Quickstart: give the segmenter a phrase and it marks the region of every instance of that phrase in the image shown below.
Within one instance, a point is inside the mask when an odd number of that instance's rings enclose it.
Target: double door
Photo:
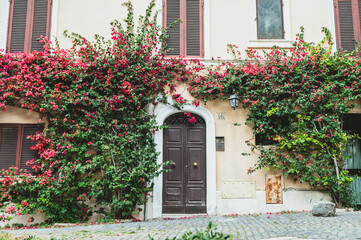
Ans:
[[[206,135],[206,127],[203,120],[198,117],[196,122],[191,124],[183,113],[172,117],[168,124],[168,128],[163,131],[163,158],[164,162],[172,162],[166,166],[167,172],[163,173],[163,196],[162,213],[168,213],[178,214],[187,213],[206,213]]]

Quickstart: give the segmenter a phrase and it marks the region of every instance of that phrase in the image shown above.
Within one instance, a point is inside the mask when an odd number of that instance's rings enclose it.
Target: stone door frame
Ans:
[[[216,215],[216,159],[215,136],[215,124],[214,119],[211,113],[205,108],[201,106],[186,105],[182,107],[182,111],[194,113],[199,115],[205,120],[206,124],[206,180],[207,184],[206,189],[207,213],[209,215]],[[163,184],[163,175],[161,174],[160,176],[154,179],[152,217],[157,218],[162,217],[162,206]],[[155,110],[157,124],[161,126],[167,117],[173,114],[181,111],[171,106],[163,104],[159,104]],[[155,132],[155,143],[157,144],[156,149],[160,153],[157,159],[157,163],[160,164],[163,162],[163,130]]]

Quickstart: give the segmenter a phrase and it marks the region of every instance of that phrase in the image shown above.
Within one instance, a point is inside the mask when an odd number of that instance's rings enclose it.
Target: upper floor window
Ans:
[[[283,13],[282,9],[283,3],[282,5],[282,0],[257,0],[257,31],[258,39],[284,39]]]
[[[355,41],[361,42],[360,18],[361,8],[361,0],[334,0],[335,8],[335,16],[336,34],[337,44],[338,48],[343,48],[344,50],[351,51],[355,50],[355,45],[356,47]],[[356,54],[360,56],[360,53]]]
[[[170,50],[167,55],[170,56],[175,56],[182,55],[188,57],[204,57],[203,34],[203,0],[164,0],[163,5],[163,25],[169,27],[175,20],[181,19],[182,22],[178,24],[168,32],[169,36],[167,40],[167,45]]]
[[[13,166],[17,167],[19,169],[27,169],[29,173],[35,171],[25,163],[33,158],[35,160],[39,158],[38,152],[31,150],[31,146],[36,145],[32,140],[27,138],[29,135],[33,135],[37,132],[41,130],[40,125],[7,124],[0,124],[0,169],[7,169]]]
[[[38,40],[40,36],[49,36],[50,34],[51,4],[52,0],[11,0],[10,6],[9,23],[7,41],[7,52],[30,52],[35,50],[39,51],[43,51],[43,46]]]

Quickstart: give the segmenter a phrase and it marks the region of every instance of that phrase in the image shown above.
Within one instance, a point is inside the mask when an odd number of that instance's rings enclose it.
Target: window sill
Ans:
[[[278,39],[267,39],[263,40],[252,40],[248,41],[248,48],[257,49],[264,49],[271,48],[276,45],[277,46],[283,48],[291,48],[293,47],[292,44],[294,41],[290,40]]]

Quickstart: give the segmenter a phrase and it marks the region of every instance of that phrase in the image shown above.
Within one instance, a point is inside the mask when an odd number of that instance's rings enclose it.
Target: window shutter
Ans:
[[[28,5],[28,1],[26,0],[13,0],[14,2],[12,14],[11,36],[10,45],[10,52],[23,52],[24,50],[25,35],[26,29],[27,9]]]
[[[17,153],[18,133],[18,127],[2,127],[1,130],[0,154],[0,169],[7,169],[12,166],[15,166]]]
[[[186,45],[187,43],[186,50],[186,55],[189,56],[199,56],[201,55],[200,50],[200,41],[201,43],[200,34],[200,4],[199,0],[187,0],[186,5]]]
[[[168,33],[169,37],[167,40],[168,49],[172,49],[168,52],[168,55],[180,55],[180,24],[176,24],[176,26],[170,29],[169,29]],[[166,10],[166,26],[168,27],[175,21],[179,19],[180,19],[180,0],[169,0],[167,1]]]
[[[352,5],[351,1],[338,1],[339,19],[340,29],[341,43],[341,47],[345,50],[349,51],[353,51],[355,48],[355,41],[353,25]]]
[[[38,131],[40,131],[41,130],[37,127],[24,127],[23,139],[22,143],[21,160],[20,167],[21,169],[25,169],[29,172],[35,172],[32,168],[26,165],[26,162],[32,159],[36,160],[37,158],[38,160],[39,156],[37,152],[33,150],[30,149],[30,147],[35,145],[36,143],[35,141],[31,141],[31,139],[27,139],[27,138],[29,135],[33,135]]]
[[[48,0],[35,0],[34,7],[33,25],[31,43],[31,51],[37,50],[38,51],[43,51],[43,44],[38,41],[41,35],[45,37],[47,33],[48,17]]]

